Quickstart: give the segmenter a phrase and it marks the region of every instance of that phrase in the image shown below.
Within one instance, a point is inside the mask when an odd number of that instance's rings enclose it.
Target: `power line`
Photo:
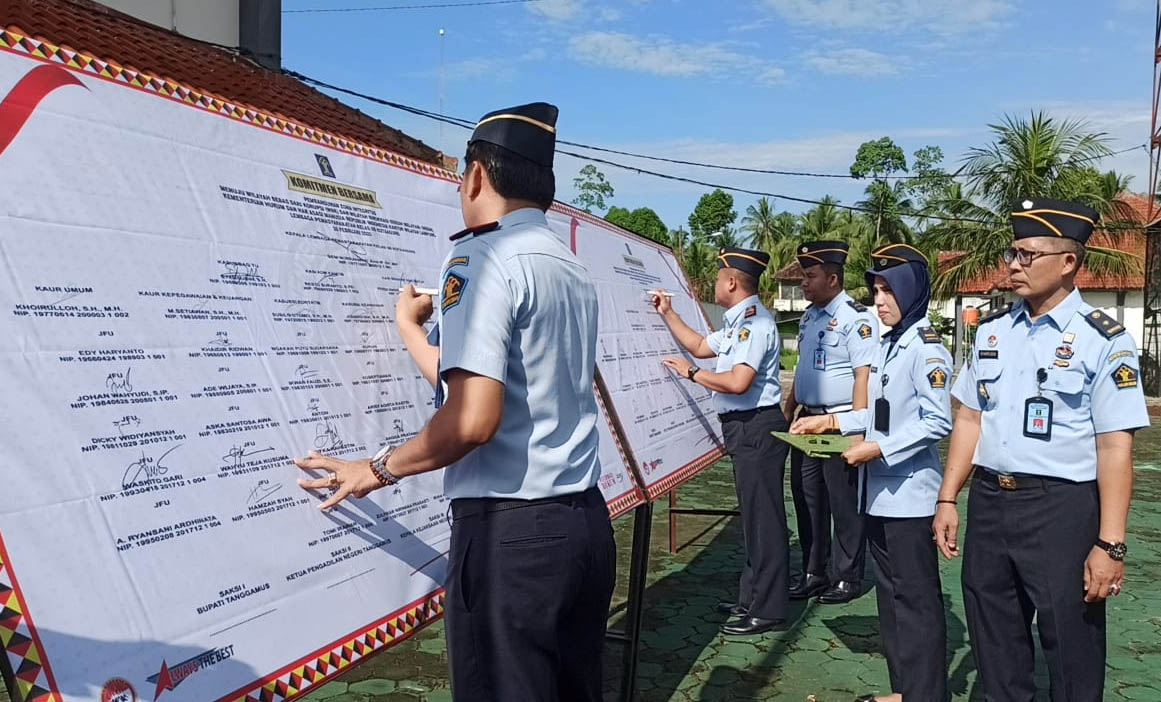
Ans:
[[[282,10],[282,14],[327,13],[342,13],[382,11],[431,9],[489,6],[496,5],[525,4],[544,0],[476,0],[478,1],[439,3],[412,5],[401,5],[366,7],[316,8]]]
[[[647,169],[589,155],[557,148],[556,153],[621,169],[668,180],[762,197],[767,197],[812,205],[829,205],[839,209],[874,214],[878,214],[878,210],[835,202],[831,202],[721,184]],[[285,74],[302,81],[416,115],[467,129],[473,129],[476,122],[430,111],[377,97],[325,82],[285,68]],[[661,157],[652,157],[567,141],[559,139],[556,143],[582,148],[687,165],[706,165]],[[991,224],[991,220],[917,213],[902,216],[940,221]],[[1144,149],[1146,145],[1142,144],[1107,154],[1073,161],[1076,163],[1099,159],[1139,149]],[[1133,226],[1119,227],[1101,227],[1106,231],[1115,231],[1119,229],[1141,229]],[[753,171],[739,167],[717,166],[724,170]]]
[[[558,139],[557,144],[640,159],[686,166],[745,173],[799,177],[863,180],[876,180],[855,177],[848,173],[825,173],[756,168],[703,162],[644,154]],[[421,116],[468,129],[474,128],[474,121],[433,112],[372,96],[316,79],[288,69],[286,73],[298,79],[325,88]],[[1107,158],[1147,147],[1144,143],[1105,154],[1075,160],[1071,163],[1080,163]],[[960,178],[971,177],[976,174],[961,174],[962,170],[944,175],[949,178]],[[888,179],[905,180],[915,180],[915,175],[901,176],[887,176]],[[575,155],[580,158],[591,158],[586,156]]]

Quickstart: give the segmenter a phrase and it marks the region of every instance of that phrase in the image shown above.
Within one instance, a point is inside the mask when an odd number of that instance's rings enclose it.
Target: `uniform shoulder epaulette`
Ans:
[[[940,334],[932,327],[923,327],[918,329],[917,332],[921,339],[927,343],[941,343],[942,341]]]
[[[487,233],[499,229],[500,225],[498,220],[490,223],[473,227],[469,227],[451,236],[449,240],[456,241],[470,235],[478,235]]]
[[[848,300],[847,304],[851,307],[857,312],[861,313],[867,310],[866,306],[854,300]]]
[[[980,318],[979,323],[982,324],[1007,314],[1011,311],[1012,307],[1011,302],[998,309]]]
[[[1084,315],[1086,321],[1100,333],[1106,339],[1112,338],[1124,332],[1125,326],[1099,310],[1094,310]]]

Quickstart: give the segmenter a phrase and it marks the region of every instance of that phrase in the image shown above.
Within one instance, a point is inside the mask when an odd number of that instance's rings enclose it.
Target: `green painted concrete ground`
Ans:
[[[794,622],[787,631],[746,638],[726,638],[717,632],[724,618],[712,610],[718,600],[732,596],[741,555],[741,529],[736,520],[683,515],[680,522],[678,555],[668,554],[668,510],[663,500],[656,509],[639,672],[639,699],[644,702],[742,700],[773,700],[846,702],[867,691],[888,692],[886,666],[879,651],[874,591],[845,606],[797,605]],[[1125,593],[1109,602],[1107,700],[1161,700],[1161,590],[1155,584],[1161,580],[1161,427],[1157,426],[1137,435],[1137,481],[1130,525],[1130,556]],[[336,702],[438,701],[449,699],[442,625],[437,623],[408,641],[354,669],[306,698]],[[942,566],[944,592],[949,605],[948,629],[951,687],[955,700],[982,700],[975,686],[975,671],[967,640],[960,584],[960,560]],[[679,490],[681,507],[733,507],[733,482],[728,462],[707,471]],[[615,524],[624,573],[614,600],[613,627],[623,615],[632,519],[627,517]],[[610,643],[605,660],[606,700],[618,700],[620,649]],[[1039,665],[1040,685],[1047,690],[1046,669]],[[795,541],[793,563],[800,562]],[[1048,700],[1046,691],[1036,699]]]
[[[741,555],[741,533],[736,518],[681,516],[678,555],[668,554],[668,510],[663,500],[656,508],[639,672],[639,700],[646,702],[703,702],[756,699],[830,702],[851,700],[858,693],[887,691],[886,667],[879,650],[874,592],[842,607],[799,603],[788,631],[746,638],[724,638],[717,631],[724,618],[712,610],[717,600],[732,596]],[[1161,581],[1161,425],[1153,428],[1138,435],[1136,445],[1137,481],[1130,524],[1129,559],[1125,593],[1109,602],[1107,700],[1161,700],[1161,589],[1155,584]],[[437,702],[450,699],[442,623],[437,623],[392,649],[356,667],[304,698],[333,702]],[[958,561],[942,564],[944,593],[949,605],[948,636],[952,692],[956,700],[982,700],[975,686],[975,671],[967,641]],[[727,462],[704,472],[680,490],[681,507],[734,507],[732,476]],[[632,520],[628,516],[615,523],[623,575],[614,600],[613,627],[623,618]],[[606,700],[617,700],[621,650],[610,642],[605,661]],[[1039,673],[1041,687],[1048,687],[1042,664]],[[799,562],[796,542],[791,562]],[[1,689],[0,702],[10,702]],[[1048,700],[1046,691],[1036,699]]]

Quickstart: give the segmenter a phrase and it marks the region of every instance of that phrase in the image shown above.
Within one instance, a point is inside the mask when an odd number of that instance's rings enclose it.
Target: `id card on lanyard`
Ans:
[[[1037,370],[1037,395],[1026,399],[1025,406],[1023,434],[1027,437],[1047,441],[1051,439],[1053,407],[1052,402],[1042,395],[1042,384],[1047,378],[1047,371],[1042,368]]]

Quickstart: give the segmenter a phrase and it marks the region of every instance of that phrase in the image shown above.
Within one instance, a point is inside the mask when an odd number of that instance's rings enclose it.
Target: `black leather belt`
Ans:
[[[461,498],[453,499],[450,508],[453,520],[476,514],[513,510],[550,504],[572,504],[586,505],[597,504],[604,505],[604,499],[599,489],[594,487],[581,492],[535,499]]]
[[[719,421],[746,421],[760,414],[776,410],[780,412],[783,410],[780,405],[771,405],[749,410],[735,411],[718,414]]]
[[[1093,481],[1077,482],[1055,477],[1017,474],[1010,474],[995,472],[982,466],[977,465],[974,472],[976,479],[994,484],[1005,490],[1019,490],[1033,488],[1042,488],[1052,485],[1082,485]]]

